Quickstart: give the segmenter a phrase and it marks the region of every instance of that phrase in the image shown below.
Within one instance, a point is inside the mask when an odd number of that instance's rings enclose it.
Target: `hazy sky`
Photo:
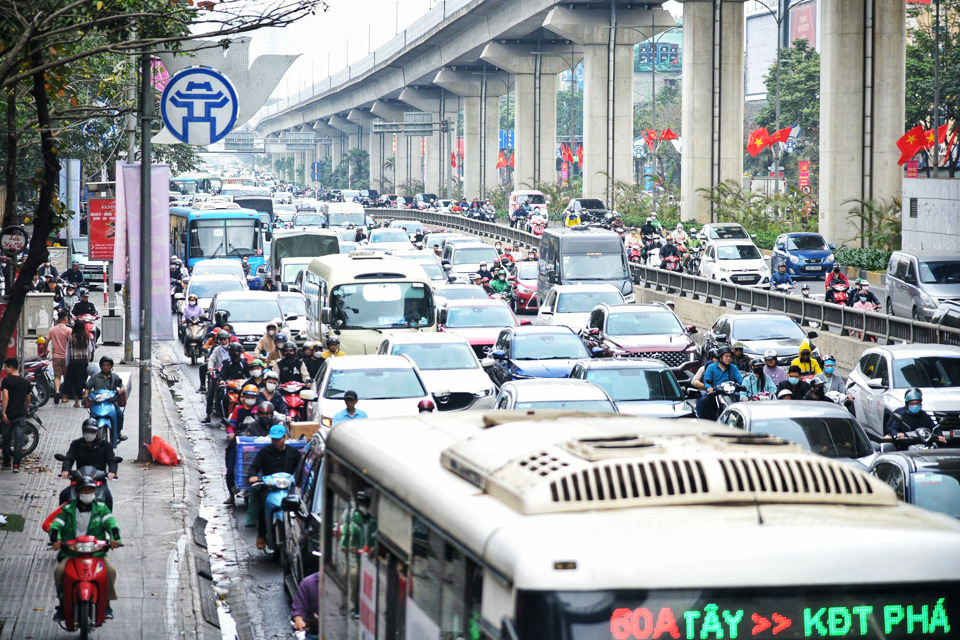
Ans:
[[[395,36],[398,30],[402,30],[437,4],[438,0],[328,0],[329,8],[326,12],[311,16],[283,29],[262,30],[273,32],[261,35],[257,32],[253,34],[252,57],[266,53],[300,53],[301,55],[278,86],[275,95],[281,96],[292,93],[326,77],[329,73],[335,73],[356,62]],[[681,15],[681,4],[670,0],[663,5],[675,15]],[[265,45],[275,50],[265,50]]]

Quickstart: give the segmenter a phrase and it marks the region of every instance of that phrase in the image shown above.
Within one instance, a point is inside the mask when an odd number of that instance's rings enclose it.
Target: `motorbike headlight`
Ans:
[[[291,482],[289,478],[277,478],[273,480],[272,484],[275,488],[280,489],[286,489],[290,487]]]
[[[921,292],[921,300],[922,304],[925,308],[932,309],[936,309],[938,305],[936,301],[926,294]]]
[[[73,545],[75,551],[82,554],[95,553],[98,549],[98,545],[94,542],[79,542]]]
[[[789,257],[790,261],[795,264],[799,264],[800,260],[797,256],[791,254]]]

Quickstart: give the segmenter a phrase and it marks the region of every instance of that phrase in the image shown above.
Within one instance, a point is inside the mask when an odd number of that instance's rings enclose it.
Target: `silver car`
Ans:
[[[910,317],[916,320],[930,321],[941,303],[948,300],[960,300],[960,256],[955,252],[896,251],[891,256],[885,278],[885,308],[888,314],[903,317]]]
[[[910,387],[920,388],[923,395],[923,408],[937,425],[949,430],[948,437],[960,438],[960,347],[944,345],[903,345],[868,347],[863,353],[857,365],[849,374],[847,393],[853,396],[857,418],[872,436],[882,437],[888,418],[895,410],[904,406],[904,395]]]
[[[720,416],[717,422],[753,433],[769,434],[801,445],[804,450],[845,462],[865,470],[876,456],[876,449],[870,442],[863,428],[845,407],[828,402],[798,400],[794,401],[742,402],[728,406]]]
[[[661,418],[695,418],[693,408],[686,402],[684,394],[674,374],[666,364],[660,360],[641,358],[603,358],[577,361],[569,378],[587,380],[604,388],[614,400],[621,413]]]
[[[615,402],[603,388],[586,380],[556,379],[533,379],[507,382],[501,388],[494,407],[498,410],[554,410],[591,411],[609,413],[619,413]]]

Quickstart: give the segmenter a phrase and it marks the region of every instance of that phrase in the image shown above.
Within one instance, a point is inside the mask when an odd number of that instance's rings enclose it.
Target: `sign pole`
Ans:
[[[138,462],[151,462],[152,457],[146,447],[152,442],[151,407],[152,403],[151,372],[152,322],[152,252],[147,242],[151,235],[151,200],[152,134],[151,127],[154,109],[150,54],[141,53],[141,89],[140,104],[141,126],[141,169],[140,220],[141,247],[140,262],[140,303],[141,309],[139,375],[139,449]]]

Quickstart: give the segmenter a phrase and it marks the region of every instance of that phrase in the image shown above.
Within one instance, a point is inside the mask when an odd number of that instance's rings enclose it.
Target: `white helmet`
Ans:
[[[764,359],[777,358],[777,352],[773,349],[768,349],[764,351]]]
[[[682,231],[683,229],[683,227],[682,223],[678,222],[676,229]]]

